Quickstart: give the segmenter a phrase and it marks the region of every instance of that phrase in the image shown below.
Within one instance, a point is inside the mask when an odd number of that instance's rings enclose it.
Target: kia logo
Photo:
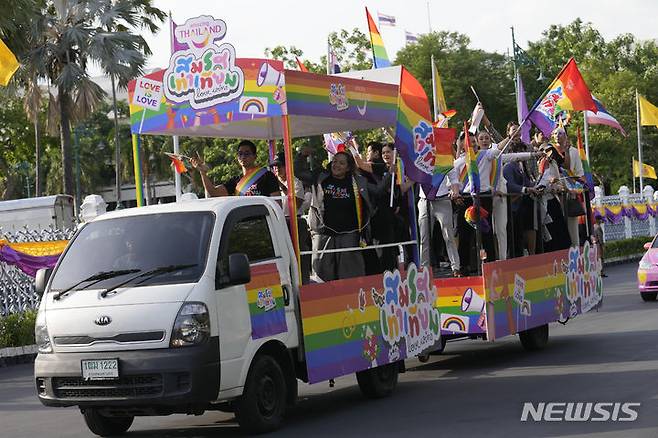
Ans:
[[[110,316],[104,315],[102,315],[95,319],[94,322],[96,325],[103,326],[110,324],[112,320]]]

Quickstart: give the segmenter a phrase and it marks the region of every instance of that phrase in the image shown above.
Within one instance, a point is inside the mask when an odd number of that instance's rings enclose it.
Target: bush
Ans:
[[[0,319],[0,348],[11,347],[18,347],[27,345],[31,345],[35,343],[34,333],[34,329],[36,317],[36,311],[31,310],[20,313],[12,314],[6,317]]]
[[[610,242],[605,244],[605,258],[608,259],[616,257],[635,255],[641,254],[645,252],[643,247],[646,242],[650,242],[652,238],[650,237],[636,237],[634,238],[621,240]]]

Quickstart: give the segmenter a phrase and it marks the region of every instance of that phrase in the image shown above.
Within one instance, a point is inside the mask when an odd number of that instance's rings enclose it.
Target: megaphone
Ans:
[[[470,288],[464,292],[462,299],[461,306],[461,310],[464,312],[477,312],[481,313],[484,309],[485,301],[475,292]]]
[[[277,87],[282,87],[285,82],[283,73],[277,70],[268,63],[264,62],[261,66],[257,79],[257,85],[260,87],[266,85],[274,85]]]

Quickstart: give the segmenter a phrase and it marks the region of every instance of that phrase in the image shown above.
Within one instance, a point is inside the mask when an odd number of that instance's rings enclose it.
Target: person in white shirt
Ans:
[[[453,168],[448,173],[440,185],[436,187],[421,185],[418,204],[419,214],[418,220],[419,224],[421,264],[426,267],[430,267],[430,250],[431,230],[436,219],[439,223],[454,277],[461,276],[460,269],[460,260],[455,239],[452,202],[461,203],[460,186],[457,172]]]

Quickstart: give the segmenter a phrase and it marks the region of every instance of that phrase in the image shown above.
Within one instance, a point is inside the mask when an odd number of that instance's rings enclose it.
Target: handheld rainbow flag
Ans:
[[[373,58],[374,68],[382,68],[391,66],[391,63],[385,49],[382,37],[366,6],[366,12],[370,36],[373,53]]]
[[[443,89],[439,72],[432,54],[431,60],[432,74],[433,96],[435,122],[439,120],[439,115],[443,115],[448,118],[453,116],[448,116],[444,114],[448,109]]]
[[[171,162],[171,165],[178,174],[181,174],[187,172],[187,169],[183,161],[182,162],[183,157],[182,156],[171,153],[164,153],[170,158]]]
[[[403,162],[399,157],[396,161],[396,184],[401,185],[403,185],[402,184],[404,180],[404,166]]]
[[[580,126],[577,131],[577,145],[579,154],[582,164],[587,186],[589,190],[593,193],[594,187],[593,177],[591,171],[590,165],[586,155],[581,136]]]
[[[411,73],[402,66],[401,73],[397,120],[395,136],[395,147],[404,163],[406,176],[416,182],[437,186],[442,182],[445,175],[453,167],[453,156],[444,149],[437,151],[435,144],[434,130],[431,122],[428,98],[422,86]]]
[[[597,113],[597,107],[587,86],[576,64],[575,60],[572,57],[566,64],[548,88],[547,92],[543,98],[535,103],[529,113],[529,118],[545,135],[549,136],[556,126],[558,122],[558,115],[564,111],[570,110],[579,111],[588,110]]]
[[[300,71],[304,72],[308,72],[308,69],[298,57],[295,57],[296,61],[297,64]]]
[[[464,138],[465,160],[465,167],[466,167],[471,189],[471,194],[478,194],[480,191],[480,181],[478,165],[478,154],[476,154],[470,142],[470,136],[465,134]],[[464,121],[464,132],[468,132],[468,122]]]

